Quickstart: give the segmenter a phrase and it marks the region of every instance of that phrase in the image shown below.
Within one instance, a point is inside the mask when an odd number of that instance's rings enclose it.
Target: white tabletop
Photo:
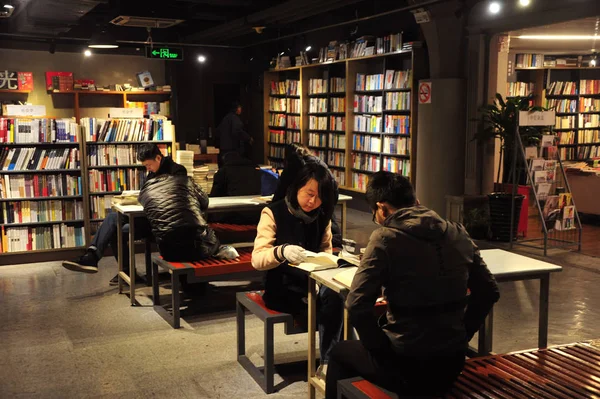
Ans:
[[[547,273],[562,271],[562,267],[553,264],[503,250],[499,249],[481,250],[481,255],[493,275],[497,278],[508,278],[515,277],[519,278]]]
[[[333,279],[334,276],[343,271],[347,268],[332,268],[334,269],[329,269],[317,271],[310,273],[310,277],[314,279],[318,283],[324,285],[328,287],[336,292],[345,294],[348,290],[348,288]],[[355,266],[351,266],[351,268],[356,268]]]

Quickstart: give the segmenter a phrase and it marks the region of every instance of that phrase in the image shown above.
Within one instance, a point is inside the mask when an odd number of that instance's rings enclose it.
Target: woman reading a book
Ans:
[[[264,301],[269,308],[278,311],[293,314],[299,322],[305,326],[308,319],[307,300],[308,276],[304,271],[294,267],[306,260],[306,251],[332,253],[331,219],[334,206],[334,180],[325,166],[312,163],[304,166],[289,187],[285,198],[274,202],[262,210],[252,256],[252,264],[255,269],[266,271]],[[339,341],[341,333],[343,303],[338,295],[325,287],[321,287],[318,294],[317,305],[317,319],[320,341],[321,363],[319,370],[323,370],[328,360],[330,349]],[[318,376],[323,374],[318,371]]]

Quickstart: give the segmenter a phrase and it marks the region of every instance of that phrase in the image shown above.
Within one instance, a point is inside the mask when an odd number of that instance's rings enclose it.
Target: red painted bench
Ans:
[[[598,346],[587,343],[577,343],[545,349],[523,351],[507,354],[468,359],[464,370],[449,392],[442,397],[452,399],[462,398],[477,399],[515,398],[558,399],[562,398],[579,399],[600,397],[600,350]],[[397,399],[397,396],[361,378],[338,381],[338,399]]]
[[[286,335],[306,332],[307,331],[295,325],[293,316],[290,314],[278,312],[268,308],[265,304],[260,292],[237,292],[236,297],[237,353],[237,360],[267,394],[274,392],[274,341],[273,328],[275,324],[284,323],[284,332]],[[259,318],[264,324],[264,367],[260,368],[254,365],[250,359],[246,356],[245,349],[245,311],[246,309]]]
[[[224,223],[209,223],[209,226],[212,228],[222,244],[227,244],[245,242],[253,242],[256,236],[257,225],[244,225]]]
[[[185,275],[188,282],[191,283],[215,281],[220,281],[243,280],[255,277],[261,273],[252,267],[251,263],[252,247],[247,248],[236,248],[240,256],[232,260],[221,260],[214,258],[210,258],[196,262],[170,262],[165,260],[159,255],[152,255],[153,301],[156,309],[173,328],[180,328],[180,295],[179,290],[180,276]],[[158,270],[159,267],[168,271],[171,275],[172,297],[172,314],[164,314],[164,310],[160,304],[159,293]]]

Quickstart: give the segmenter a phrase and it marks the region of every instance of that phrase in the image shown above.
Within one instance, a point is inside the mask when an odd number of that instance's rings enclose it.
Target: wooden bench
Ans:
[[[463,398],[476,399],[505,399],[514,398],[557,399],[561,398],[580,399],[600,397],[600,348],[589,343],[576,343],[547,349],[523,351],[502,355],[495,355],[467,360],[463,371],[451,390],[443,397],[451,399]],[[338,399],[395,399],[397,396],[361,378],[352,378],[338,382]]]
[[[173,328],[180,328],[180,295],[179,290],[180,276],[186,276],[188,283],[216,281],[243,280],[255,277],[261,273],[252,267],[251,263],[252,247],[246,248],[236,248],[240,256],[232,260],[221,260],[214,258],[210,258],[196,262],[172,262],[166,261],[159,255],[152,255],[153,302],[157,311]],[[160,303],[159,293],[158,270],[159,267],[168,271],[171,275],[172,297],[172,311],[171,315],[165,312]]]
[[[260,292],[237,292],[236,297],[237,351],[238,361],[264,391],[267,394],[274,392],[274,335],[273,328],[275,324],[284,323],[284,332],[286,335],[295,334],[306,332],[306,330],[295,326],[293,315],[279,312],[267,308]],[[246,309],[259,318],[264,324],[264,366],[262,369],[254,365],[250,359],[246,356],[245,349],[245,311]]]
[[[244,225],[224,223],[209,223],[209,226],[212,228],[222,244],[227,244],[245,242],[253,242],[256,236],[257,230],[257,225]]]

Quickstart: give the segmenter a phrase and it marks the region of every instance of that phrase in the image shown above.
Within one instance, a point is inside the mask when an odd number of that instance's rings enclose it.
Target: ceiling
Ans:
[[[187,43],[241,47],[314,28],[321,26],[363,17],[406,6],[407,1],[403,0],[201,0],[0,0],[9,1],[16,7],[12,18],[0,19],[0,38],[23,41],[31,40],[44,41],[54,40],[58,43],[81,42],[90,38],[95,31],[106,30],[119,41],[141,44],[147,40],[148,34],[145,28],[115,26],[109,22],[117,16],[127,16],[182,19],[181,23],[167,29],[152,29],[151,34],[153,42]],[[253,30],[253,26],[266,26],[264,32],[260,35]]]
[[[597,39],[575,40],[534,40],[518,39],[517,36],[524,35],[588,35],[593,36],[600,33],[600,16],[596,16],[583,19],[550,25],[514,31],[509,32],[510,38],[510,47],[511,51],[544,53],[545,54],[587,54],[600,51],[600,35]]]

